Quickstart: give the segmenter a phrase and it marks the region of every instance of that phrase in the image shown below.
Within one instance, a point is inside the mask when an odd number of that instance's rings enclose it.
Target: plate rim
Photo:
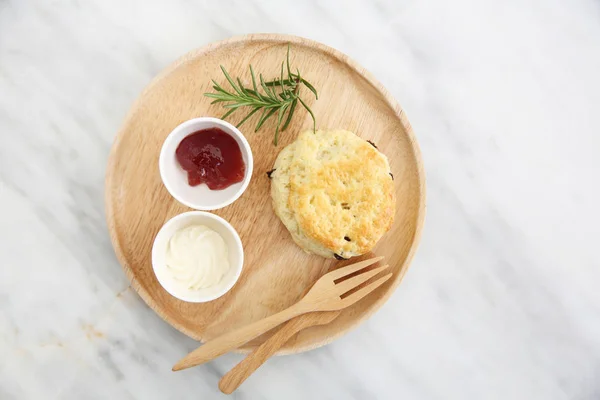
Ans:
[[[203,343],[204,339],[169,318],[156,303],[148,291],[140,285],[129,263],[126,259],[118,237],[116,226],[112,192],[114,171],[117,151],[125,134],[125,129],[142,99],[163,79],[180,66],[191,60],[203,55],[220,47],[243,42],[263,41],[270,42],[286,42],[315,48],[330,55],[348,66],[356,73],[360,75],[378,91],[399,120],[405,131],[415,159],[419,185],[418,189],[420,197],[414,233],[409,251],[396,276],[392,278],[390,288],[371,306],[367,312],[343,329],[318,341],[300,346],[293,345],[289,348],[282,348],[275,354],[280,355],[302,353],[329,344],[367,320],[386,303],[402,281],[413,260],[421,240],[426,211],[426,187],[424,167],[421,151],[410,123],[402,107],[385,87],[367,70],[341,51],[314,40],[294,35],[269,33],[253,33],[234,36],[193,49],[181,56],[161,70],[141,91],[129,108],[112,143],[107,163],[104,187],[105,216],[112,246],[116,256],[130,283],[131,288],[135,290],[149,307],[168,324],[187,336]],[[247,353],[255,349],[244,345],[234,351],[238,353]]]

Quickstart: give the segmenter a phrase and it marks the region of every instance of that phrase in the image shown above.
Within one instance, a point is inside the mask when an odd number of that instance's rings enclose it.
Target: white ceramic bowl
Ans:
[[[218,298],[231,289],[237,281],[242,271],[244,256],[242,242],[234,228],[224,219],[211,213],[199,211],[190,211],[176,216],[165,223],[155,238],[152,250],[152,264],[154,272],[159,282],[165,290],[178,299],[189,302],[207,302]],[[191,225],[205,225],[220,234],[227,246],[230,266],[229,270],[217,285],[208,288],[197,290],[188,289],[184,292],[179,289],[175,290],[176,286],[171,275],[167,269],[165,260],[168,242],[175,232]]]
[[[189,120],[176,127],[168,136],[163,144],[159,159],[159,166],[161,178],[165,186],[171,195],[181,203],[191,208],[199,210],[214,210],[222,208],[232,203],[239,198],[249,185],[253,170],[253,157],[249,144],[241,132],[234,126],[225,121],[210,117],[202,117]],[[246,167],[245,178],[240,182],[221,190],[210,190],[206,184],[201,184],[193,187],[188,184],[187,173],[179,164],[176,158],[176,150],[181,141],[188,135],[197,131],[214,127],[219,128],[232,136],[239,145]]]

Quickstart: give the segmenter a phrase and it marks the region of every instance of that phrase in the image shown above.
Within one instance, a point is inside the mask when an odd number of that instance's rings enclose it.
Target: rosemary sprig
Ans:
[[[241,107],[250,107],[251,111],[238,123],[237,127],[239,127],[257,112],[262,111],[255,128],[256,133],[265,122],[275,115],[278,117],[274,139],[274,145],[278,144],[279,134],[288,128],[299,102],[307,110],[313,121],[313,130],[316,130],[316,122],[314,114],[305,101],[300,98],[300,87],[304,86],[314,94],[318,100],[318,94],[314,86],[302,77],[298,68],[294,74],[291,69],[289,59],[290,49],[288,44],[286,60],[281,63],[280,76],[270,81],[265,81],[262,74],[258,74],[259,80],[257,81],[252,65],[249,66],[252,83],[251,88],[244,86],[240,78],[232,79],[226,69],[222,66],[220,67],[233,92],[226,89],[212,79],[214,93],[205,93],[204,95],[213,99],[212,104],[222,103],[223,107],[229,110],[220,118],[225,119]]]

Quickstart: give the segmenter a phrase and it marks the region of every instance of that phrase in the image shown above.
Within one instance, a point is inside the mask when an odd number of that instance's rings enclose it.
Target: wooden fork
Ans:
[[[307,328],[319,325],[324,325],[333,321],[341,313],[341,309],[336,311],[320,312],[313,312],[304,314],[296,317],[285,323],[285,325],[263,343],[221,378],[219,385],[220,390],[225,394],[230,394],[234,391],[255,371],[274,354],[297,333]]]
[[[222,377],[219,383],[220,390],[225,394],[230,394],[234,391],[251,375],[272,356],[295,335],[301,331],[311,327],[328,324],[340,315],[343,310],[334,310],[336,311],[313,312],[300,315],[288,321],[276,332]]]
[[[374,290],[385,282],[391,277],[392,273],[386,275],[350,294],[342,298],[343,295],[354,289],[387,268],[388,265],[374,268],[337,283],[342,278],[359,271],[383,259],[383,257],[376,257],[371,259],[352,264],[332,271],[322,276],[299,302],[280,312],[233,331],[227,333],[205,343],[190,353],[175,364],[172,370],[177,371],[202,364],[238,347],[281,324],[286,321],[299,315],[314,311],[331,311],[343,309],[353,304]]]

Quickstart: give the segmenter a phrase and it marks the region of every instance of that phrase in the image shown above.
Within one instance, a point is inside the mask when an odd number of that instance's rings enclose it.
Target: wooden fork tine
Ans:
[[[326,276],[330,277],[333,280],[339,279],[352,273],[358,271],[383,259],[385,257],[380,256],[352,264],[335,270],[327,273]]]
[[[342,299],[343,307],[348,306],[356,302],[370,293],[389,279],[393,274],[391,273],[380,278],[361,289]]]
[[[337,284],[335,286],[338,293],[343,294],[357,287],[379,273],[380,272],[389,267],[389,265],[385,265],[362,273],[358,275]]]

